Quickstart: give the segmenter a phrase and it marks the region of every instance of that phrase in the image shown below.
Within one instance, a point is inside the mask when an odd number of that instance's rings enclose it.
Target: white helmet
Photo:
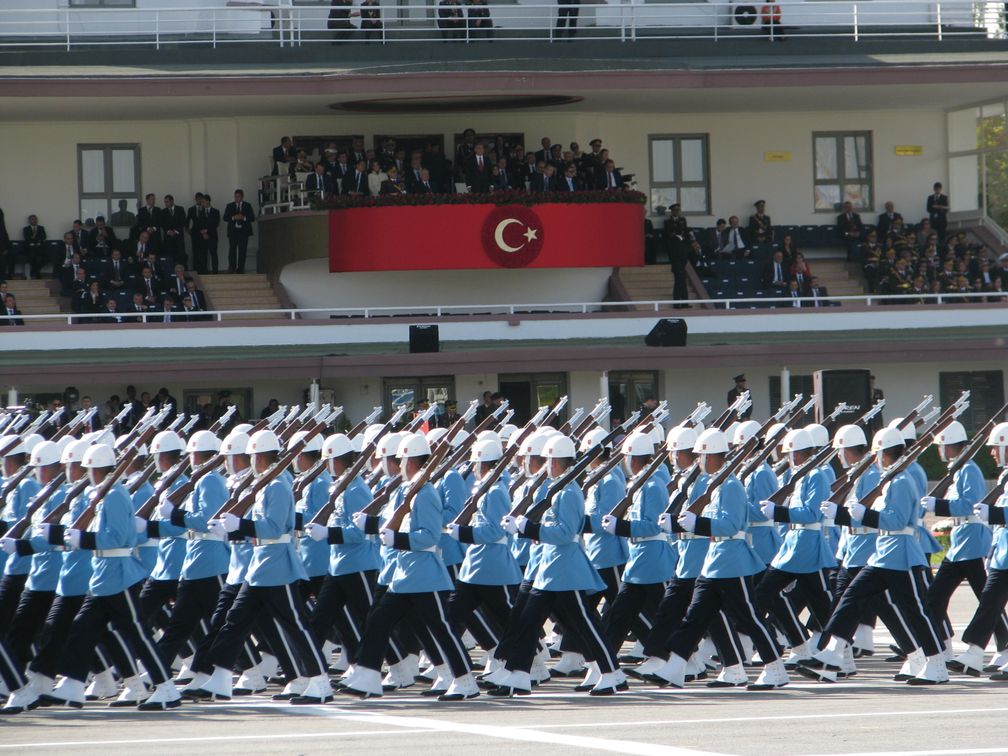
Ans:
[[[60,452],[61,458],[65,449],[71,444],[77,441],[73,436],[67,435],[63,436],[56,442]],[[142,453],[146,457],[146,451]]]
[[[829,433],[825,426],[817,423],[812,423],[806,426],[802,429],[811,436],[813,444],[816,448],[820,448],[830,445]]]
[[[185,450],[185,445],[179,435],[173,431],[165,430],[156,434],[152,440],[151,445],[151,453],[156,454],[168,452],[181,452]]]
[[[30,456],[34,448],[40,443],[46,439],[43,436],[37,433],[30,433],[24,439],[24,452]]]
[[[554,433],[542,430],[538,430],[529,435],[522,443],[519,453],[524,456],[545,456],[543,450],[547,441]]]
[[[221,443],[220,448],[220,452],[224,455],[228,456],[233,455],[242,455],[247,453],[249,437],[244,431],[232,430]]]
[[[343,456],[354,451],[352,440],[342,433],[337,433],[327,437],[322,445],[321,452],[323,459],[330,459]]]
[[[567,458],[572,459],[576,457],[576,449],[573,440],[567,436],[560,433],[555,433],[548,438],[542,450],[542,455],[548,459],[554,459]]]
[[[703,432],[706,428],[705,423],[698,421],[693,424],[693,429],[698,435]]]
[[[23,441],[19,435],[15,434],[10,434],[0,437],[0,447],[4,447],[10,444],[14,444],[5,454],[4,456],[12,456],[26,453],[25,450]]]
[[[265,429],[256,432],[250,436],[247,446],[247,453],[251,455],[259,453],[280,452],[280,442],[277,434],[270,430]]]
[[[503,455],[501,444],[491,439],[477,440],[470,449],[470,461],[479,463],[486,462],[493,462],[499,460]]]
[[[511,423],[506,423],[499,429],[498,434],[503,446],[518,430],[517,426]]]
[[[675,426],[669,430],[666,440],[666,449],[671,452],[678,451],[692,451],[696,443],[699,434],[694,428],[683,426]]]
[[[996,424],[989,435],[987,442],[988,446],[993,447],[996,451],[998,463],[1001,467],[1008,467],[1008,421]]]
[[[44,440],[34,446],[30,455],[30,465],[36,467],[41,467],[60,463],[60,450],[57,444],[53,442]]]
[[[904,440],[911,441],[916,440],[917,436],[916,428],[914,423],[904,423],[905,418],[899,417],[891,421],[887,427],[898,429],[903,433]]]
[[[305,442],[304,446],[301,450],[301,453],[318,453],[322,450],[323,438],[321,434],[316,433]],[[307,435],[307,431],[296,431],[290,438],[287,445],[289,449],[302,440]]]
[[[448,432],[448,428],[437,427],[429,430],[426,435],[426,438],[428,442],[432,447],[444,437]]]
[[[82,439],[80,440],[71,438],[71,443],[64,448],[60,458],[61,464],[68,464],[73,463],[80,464],[87,449],[91,446],[90,442]]]
[[[405,434],[395,432],[384,435],[379,441],[375,450],[375,456],[380,458],[391,457],[395,457],[400,445],[402,439]]]
[[[621,446],[621,450],[625,457],[640,456],[651,456],[654,452],[655,444],[650,434],[646,432],[635,431],[625,438]]]
[[[770,425],[765,434],[763,442],[768,443],[773,439],[777,439],[776,445],[780,445],[782,439],[780,437],[785,427],[786,426],[782,423],[777,422]]]
[[[362,443],[361,450],[365,446],[375,441],[384,429],[384,425],[378,424],[371,424],[360,435],[362,438]]]
[[[729,451],[728,437],[726,433],[716,428],[711,428],[704,431],[698,435],[692,451],[697,455],[716,454],[723,454]]]
[[[115,437],[113,433],[108,429],[102,429],[84,435],[83,437],[90,441],[92,444],[96,444],[100,443],[109,445],[114,447]]]
[[[397,450],[396,457],[402,459],[431,455],[431,448],[423,434],[419,433],[403,435]]]
[[[666,434],[664,428],[656,422],[649,431],[654,446],[659,446],[664,443]]]
[[[793,468],[797,464],[794,457],[794,452],[814,449],[815,445],[811,435],[805,429],[792,429],[786,433],[780,445],[783,452],[788,458],[789,463]]]
[[[491,430],[485,430],[480,432],[477,436],[476,440],[478,441],[491,440],[495,441],[499,444],[501,443],[501,439],[499,434],[495,431]]]
[[[967,441],[967,435],[963,424],[957,420],[953,420],[949,425],[936,435],[933,443],[940,446],[963,443]]]
[[[734,442],[734,436],[737,429],[741,423],[736,420],[731,423],[724,431],[728,439],[730,444]]]
[[[236,432],[243,433],[247,435],[254,427],[254,425],[250,423],[240,423],[235,425],[231,432]]]
[[[747,420],[737,424],[734,431],[730,436],[731,441],[734,446],[741,446],[747,443],[756,436],[761,427],[760,423],[754,420]]]
[[[460,429],[451,440],[451,446],[453,449],[459,446],[469,438],[470,434],[466,431],[464,429]]]
[[[885,449],[904,445],[904,440],[903,435],[898,429],[887,427],[881,429],[874,434],[871,447],[871,452],[880,452]]]
[[[588,451],[602,442],[608,435],[607,431],[601,427],[595,427],[582,436],[579,447],[579,451],[583,453]]]
[[[866,446],[868,442],[863,430],[857,425],[850,424],[839,427],[833,437],[832,447],[838,450],[858,446]]]
[[[186,453],[207,452],[217,453],[221,447],[220,441],[215,434],[207,430],[201,430],[194,433],[189,439],[186,445]]]
[[[82,466],[87,469],[114,467],[116,463],[116,459],[115,454],[111,446],[107,444],[95,444],[88,447],[83,456]]]

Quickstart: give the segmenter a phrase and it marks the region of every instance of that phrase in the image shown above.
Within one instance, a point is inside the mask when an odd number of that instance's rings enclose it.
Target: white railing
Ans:
[[[267,315],[294,321],[354,319],[379,319],[395,317],[448,317],[452,316],[483,317],[555,314],[591,314],[608,315],[614,311],[627,309],[638,313],[669,311],[680,305],[709,306],[709,311],[749,310],[754,305],[767,309],[792,310],[795,300],[790,297],[736,297],[719,299],[651,300],[562,303],[522,303],[479,305],[456,305],[251,309],[199,312],[190,314],[171,312],[172,322],[164,323],[164,312],[99,314],[60,313],[16,316],[26,323],[59,323],[69,325],[107,324],[120,317],[131,321],[139,317],[146,325],[189,325],[195,322],[219,322]],[[820,298],[799,297],[804,312],[814,309],[819,312],[835,309],[829,306],[844,304],[869,306],[911,305],[923,299],[925,304],[950,305],[989,304],[1008,305],[1008,292],[981,292],[977,293],[941,293],[918,295],[845,295]],[[6,327],[7,316],[0,312],[0,327]],[[276,322],[263,321],[265,326]]]
[[[959,36],[1002,38],[1005,32],[1005,5],[991,0],[814,0],[785,0],[779,3],[699,2],[651,2],[608,0],[598,5],[565,6],[552,2],[486,5],[492,30],[476,28],[475,20],[465,15],[475,6],[460,5],[463,15],[456,28],[445,29],[439,18],[439,6],[419,1],[381,0],[381,27],[367,34],[360,27],[360,4],[356,0],[343,29],[328,29],[329,4],[305,5],[283,0],[226,3],[189,1],[179,5],[108,8],[71,7],[46,9],[0,8],[0,47],[58,46],[69,50],[87,46],[188,44],[211,45],[254,42],[286,47],[337,41],[385,43],[445,39],[475,43],[489,39],[542,40],[568,39],[558,14],[573,9],[578,13],[576,39],[608,39],[626,41],[641,39],[771,39],[795,36],[844,38],[855,41],[884,37],[942,39]]]

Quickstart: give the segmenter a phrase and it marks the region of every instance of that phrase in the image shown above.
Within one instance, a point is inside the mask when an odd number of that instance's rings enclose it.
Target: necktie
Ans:
[[[776,262],[775,267],[775,281],[782,281],[781,269],[780,264]]]
[[[482,170],[483,164],[482,157],[480,156],[478,156],[478,166],[480,170]]]
[[[429,182],[426,182],[425,180],[424,185],[428,192],[430,191],[430,187]]]
[[[615,183],[614,174],[610,173],[609,174],[609,185],[611,188],[615,188]]]

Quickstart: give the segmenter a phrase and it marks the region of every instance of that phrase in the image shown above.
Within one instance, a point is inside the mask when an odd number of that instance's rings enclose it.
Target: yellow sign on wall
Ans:
[[[763,155],[764,162],[790,162],[792,159],[792,151],[765,151]]]
[[[920,145],[895,145],[895,154],[898,156],[921,156],[923,153],[923,147]]]

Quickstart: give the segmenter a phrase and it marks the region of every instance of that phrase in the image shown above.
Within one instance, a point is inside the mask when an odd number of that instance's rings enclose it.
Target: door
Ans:
[[[511,422],[522,427],[541,406],[553,406],[559,398],[567,392],[567,378],[565,373],[541,373],[539,374],[503,374],[498,377],[499,390],[509,401],[510,407],[514,412]],[[567,416],[566,411],[562,411],[554,426],[562,425]]]
[[[424,399],[432,404],[440,404],[439,412],[443,410],[444,401],[454,396],[454,378],[450,376],[427,376],[423,377],[387,378],[383,380],[383,393],[385,414],[389,416],[400,407],[404,406],[411,410]]]

